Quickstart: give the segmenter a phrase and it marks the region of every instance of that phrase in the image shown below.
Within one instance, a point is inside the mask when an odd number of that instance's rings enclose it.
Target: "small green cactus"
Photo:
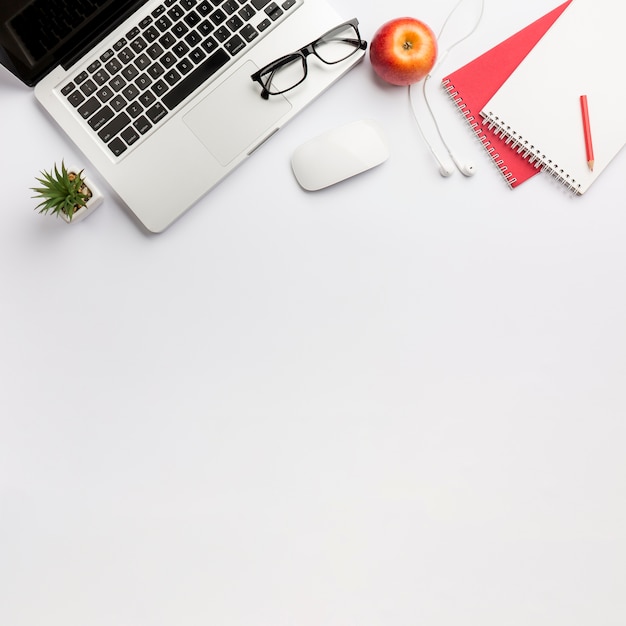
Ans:
[[[39,213],[50,213],[58,215],[63,212],[70,221],[77,210],[85,205],[92,195],[90,190],[85,186],[82,169],[79,173],[68,172],[62,161],[60,172],[56,164],[51,172],[41,171],[42,178],[35,178],[43,186],[30,188],[36,193],[31,197],[43,200],[34,208],[39,209]]]

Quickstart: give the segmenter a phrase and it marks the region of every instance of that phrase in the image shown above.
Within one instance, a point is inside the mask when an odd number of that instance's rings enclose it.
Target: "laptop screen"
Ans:
[[[0,62],[25,83],[31,86],[35,84],[54,67],[60,64],[67,66],[96,44],[135,9],[148,0],[0,0]]]

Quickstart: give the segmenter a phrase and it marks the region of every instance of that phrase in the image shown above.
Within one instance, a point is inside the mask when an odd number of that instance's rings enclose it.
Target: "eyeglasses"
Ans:
[[[305,80],[308,72],[307,57],[312,54],[325,64],[333,65],[347,59],[359,51],[367,48],[367,42],[362,40],[358,28],[358,20],[354,18],[341,24],[330,30],[320,37],[297,51],[279,58],[252,74],[251,79],[259,83],[262,88],[261,97],[267,100],[270,95],[279,95],[294,88]]]

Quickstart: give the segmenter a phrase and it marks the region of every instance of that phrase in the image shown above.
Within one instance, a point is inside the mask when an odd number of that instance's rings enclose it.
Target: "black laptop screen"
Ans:
[[[58,64],[67,64],[96,44],[124,18],[147,0],[0,0],[0,62],[28,85],[33,85]]]

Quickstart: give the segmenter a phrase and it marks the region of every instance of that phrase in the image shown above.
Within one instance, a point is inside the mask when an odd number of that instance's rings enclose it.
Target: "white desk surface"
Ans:
[[[110,194],[94,215],[74,226],[34,213],[29,189],[37,172],[59,159],[81,163],[81,156],[36,105],[33,94],[6,72],[0,73],[2,212],[0,232],[0,381],[0,623],[10,626],[528,626],[623,626],[626,613],[626,178],[623,152],[585,196],[573,199],[540,175],[511,192],[433,80],[431,96],[450,142],[478,167],[474,178],[441,178],[410,117],[405,90],[380,84],[366,60],[165,233],[157,236],[143,233]],[[389,135],[393,155],[384,166],[324,192],[307,194],[298,187],[289,168],[289,155],[300,143],[333,126],[367,116],[381,122]],[[549,0],[505,3],[489,0],[477,34],[452,50],[439,71],[441,77],[557,5]],[[454,2],[335,0],[343,17],[358,16],[367,39],[383,21],[406,14],[421,18],[438,30]],[[468,24],[480,4],[467,0]]]

